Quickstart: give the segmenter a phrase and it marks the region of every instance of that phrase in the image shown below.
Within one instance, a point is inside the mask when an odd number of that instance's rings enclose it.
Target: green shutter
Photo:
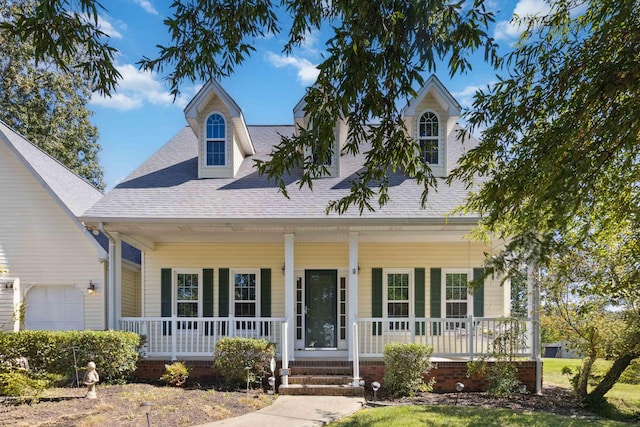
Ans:
[[[441,318],[442,316],[441,310],[442,288],[442,272],[440,268],[431,268],[430,273],[430,318]],[[433,324],[432,333],[439,336],[441,332],[440,328],[440,324]]]
[[[219,317],[229,317],[229,268],[219,268]]]
[[[473,313],[474,317],[484,317],[484,281],[483,277],[484,273],[484,268],[473,268],[473,280],[478,281],[482,280],[482,284],[474,289],[473,294]]]
[[[172,270],[169,268],[162,268],[161,271],[161,317],[171,317],[172,313]],[[166,325],[163,321],[163,335],[171,335],[171,330],[170,325]]]
[[[203,269],[203,317],[213,317],[214,313],[214,269]]]
[[[425,268],[415,268],[414,273],[414,316],[417,318],[421,318],[425,317]],[[416,322],[415,327],[415,331],[416,335],[426,333],[424,322]]]
[[[383,311],[383,285],[382,268],[372,268],[372,317],[382,317]],[[374,322],[373,327],[373,335],[381,335],[382,331],[381,322]]]
[[[260,306],[260,313],[261,317],[271,317],[271,269],[265,268],[260,271],[261,276],[260,299],[261,297]]]

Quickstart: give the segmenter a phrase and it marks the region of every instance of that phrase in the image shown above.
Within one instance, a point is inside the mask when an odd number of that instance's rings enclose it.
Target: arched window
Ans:
[[[206,125],[206,140],[205,144],[206,154],[206,166],[225,166],[226,162],[226,127],[224,118],[219,113],[214,113],[208,117]]]
[[[432,112],[426,112],[419,118],[418,136],[421,154],[424,161],[432,165],[439,165],[439,120],[436,114]]]

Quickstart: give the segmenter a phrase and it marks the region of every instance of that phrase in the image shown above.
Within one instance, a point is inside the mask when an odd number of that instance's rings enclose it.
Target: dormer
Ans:
[[[326,177],[340,177],[340,168],[341,152],[347,140],[348,128],[346,120],[341,119],[335,124],[334,131],[334,138],[332,142],[332,152],[329,161],[324,163],[329,173]],[[298,137],[301,129],[308,129],[311,124],[305,110],[307,105],[304,96],[293,109],[294,117],[295,133]],[[307,146],[304,153],[305,157],[312,156],[316,157]]]
[[[445,177],[455,165],[456,159],[449,158],[448,142],[450,138],[454,139],[452,134],[462,108],[436,76],[431,75],[427,80],[416,96],[403,110],[403,117],[410,136],[416,140],[420,147],[420,155],[424,161],[428,163],[435,177]]]
[[[211,80],[202,88],[184,109],[186,119],[198,139],[198,178],[226,178],[235,177],[242,161],[245,157],[256,154],[240,108],[222,87],[215,81]]]

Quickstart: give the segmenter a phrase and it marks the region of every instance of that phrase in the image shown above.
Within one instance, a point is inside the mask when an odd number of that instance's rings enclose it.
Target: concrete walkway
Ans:
[[[244,427],[275,426],[280,427],[302,427],[323,426],[352,414],[363,407],[364,397],[322,396],[299,396],[285,395],[277,398],[272,405],[255,412],[249,413],[241,416],[205,424],[197,427],[219,427],[223,426]]]

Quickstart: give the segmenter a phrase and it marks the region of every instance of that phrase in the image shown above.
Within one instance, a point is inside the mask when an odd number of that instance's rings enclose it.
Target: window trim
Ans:
[[[228,121],[223,113],[219,111],[212,111],[206,116],[206,120],[204,121],[203,156],[203,166],[206,168],[226,168],[228,165],[228,161],[227,157],[229,144],[228,143]],[[223,142],[224,146],[224,163],[220,165],[208,164],[208,142]],[[209,119],[214,115],[219,115],[222,119],[224,123],[224,139],[216,138],[208,138],[207,129]]]
[[[172,293],[173,311],[177,318],[178,314],[178,274],[196,274],[198,277],[198,300],[190,300],[198,303],[197,318],[203,317],[202,313],[203,309],[203,274],[201,269],[174,269],[172,276]],[[187,300],[179,300],[182,302],[187,302]],[[190,319],[189,317],[184,319]]]
[[[255,300],[254,302],[256,306],[255,314],[255,318],[261,318],[260,308],[261,296],[260,292],[261,288],[261,270],[253,268],[237,268],[233,269],[230,269],[229,280],[230,289],[229,290],[229,316],[237,317],[235,313],[235,305],[236,301],[235,296],[235,274],[255,274],[256,278],[256,289]]]
[[[447,274],[467,274],[467,284],[470,282],[473,281],[473,269],[465,268],[448,268],[442,269],[441,284],[441,311],[443,319],[466,319],[469,315],[473,315],[473,295],[469,291],[469,287],[467,286],[467,295],[466,299],[467,307],[467,315],[462,318],[449,318],[445,315],[447,314],[446,307],[447,300],[446,293],[446,280]]]
[[[435,167],[441,167],[443,162],[443,158],[442,152],[443,148],[442,133],[442,120],[439,114],[435,110],[427,109],[420,112],[416,124],[416,139],[418,143],[419,150],[419,154],[420,158],[424,160],[421,144],[422,140],[429,141],[437,140],[438,154],[438,159],[437,163],[429,163],[430,166]],[[438,133],[437,137],[428,137],[422,138],[420,133],[421,121],[423,117],[426,113],[430,113],[434,114],[437,120],[438,129]]]
[[[414,305],[413,296],[415,284],[414,269],[412,268],[383,268],[382,275],[383,285],[382,289],[383,295],[383,310],[382,315],[384,319],[388,320],[387,324],[388,332],[406,332],[410,327],[410,319],[412,319],[414,315]],[[391,274],[408,274],[408,317],[398,317],[390,318],[388,315],[388,276]],[[401,322],[406,322],[406,327],[394,328],[391,323],[395,321],[389,319],[400,319]]]

